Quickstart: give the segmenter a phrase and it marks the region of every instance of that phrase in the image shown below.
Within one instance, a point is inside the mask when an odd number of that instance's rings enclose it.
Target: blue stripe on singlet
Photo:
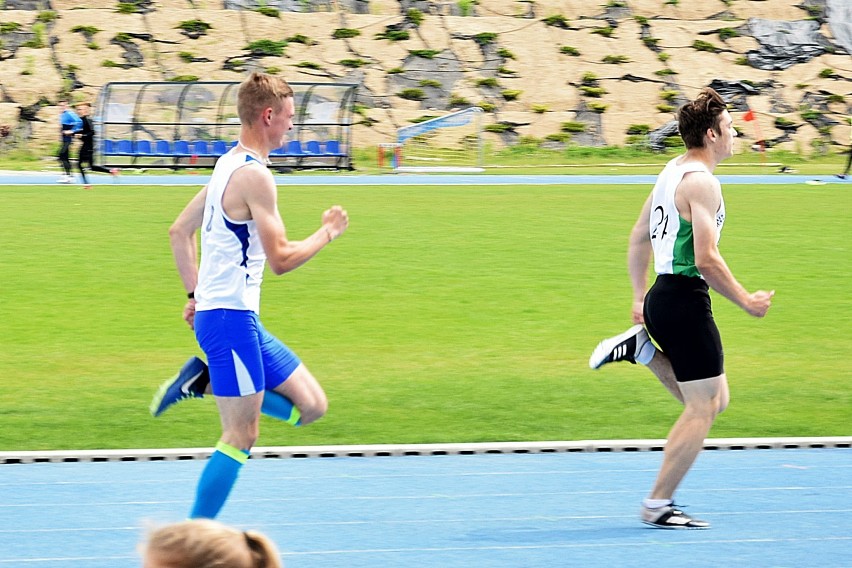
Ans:
[[[234,223],[224,218],[225,225],[237,238],[241,244],[242,254],[242,261],[240,265],[247,268],[247,260],[248,262],[247,252],[249,245],[249,231],[247,225]]]

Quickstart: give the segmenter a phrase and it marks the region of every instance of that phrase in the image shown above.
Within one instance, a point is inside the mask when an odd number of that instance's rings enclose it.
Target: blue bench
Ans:
[[[172,142],[165,140],[159,140],[153,141],[145,139],[134,141],[125,139],[119,140],[104,139],[100,142],[103,155],[116,156],[145,157],[217,157],[223,155],[237,143],[220,140],[209,142],[205,141],[193,141],[179,140]]]
[[[323,154],[330,156],[339,157],[345,157],[348,155],[346,153],[341,151],[339,141],[335,140],[329,140],[324,143]]]
[[[179,159],[192,158],[192,163],[199,158],[215,159],[223,155],[237,145],[237,141],[216,140],[212,141],[198,140],[191,141],[183,140],[170,141],[161,139],[153,141],[147,139],[133,140],[123,139],[119,140],[101,139],[101,152],[106,157],[131,157],[134,163],[140,158],[169,158],[174,160],[174,165],[178,165]],[[340,143],[336,139],[322,142],[316,140],[308,141],[304,145],[298,140],[290,140],[285,145],[270,152],[270,159],[281,158],[295,159],[300,166],[306,158],[335,158],[336,165],[340,163],[340,159],[347,158],[348,154],[340,150]],[[307,166],[315,165],[308,161]]]
[[[310,157],[346,157],[346,153],[341,152],[338,140],[332,140],[324,142],[314,141],[307,141],[303,147],[300,141],[296,140],[291,140],[284,146],[277,148],[270,153],[271,156]]]
[[[135,155],[132,142],[129,140],[121,140],[114,142],[111,154],[121,156],[131,156]]]

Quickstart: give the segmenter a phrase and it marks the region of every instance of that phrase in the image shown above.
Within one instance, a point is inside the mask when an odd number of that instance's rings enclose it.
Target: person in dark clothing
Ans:
[[[848,152],[848,156],[845,168],[843,172],[839,174],[836,174],[836,177],[845,180],[847,179],[852,168],[852,129],[850,129],[850,147]]]
[[[76,105],[77,113],[82,122],[80,133],[82,144],[79,152],[78,163],[78,167],[82,177],[83,182],[87,189],[90,188],[85,171],[84,164],[88,164],[90,171],[109,173],[114,176],[118,174],[118,168],[109,169],[93,163],[94,145],[94,129],[90,117],[91,107],[90,103],[85,102]]]

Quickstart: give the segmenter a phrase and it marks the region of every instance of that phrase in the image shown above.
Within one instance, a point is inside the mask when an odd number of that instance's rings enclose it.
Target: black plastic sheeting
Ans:
[[[748,32],[760,43],[760,48],[746,53],[750,66],[766,70],[782,70],[810,60],[826,52],[836,53],[842,51],[852,55],[852,2],[848,0],[824,0],[825,20],[834,39],[834,43],[822,35],[820,20],[808,20],[788,22],[752,18],[747,21]],[[760,94],[763,84],[715,79],[708,85],[721,95],[732,111],[747,111],[749,107],[746,97]],[[675,119],[649,133],[649,146],[656,151],[664,151],[666,138],[678,135],[678,125]],[[786,130],[782,138],[790,136]],[[832,125],[836,125],[836,121],[830,121]],[[794,130],[802,125],[794,125]]]
[[[804,63],[825,53],[835,53],[842,50],[852,54],[852,3],[847,0],[825,0],[824,12],[826,21],[836,42],[835,44],[821,33],[821,23],[819,19],[796,21],[777,21],[751,17],[747,22],[748,33],[760,44],[758,49],[747,52],[746,56],[749,64],[753,67],[764,70],[783,70],[799,63]]]
[[[783,70],[800,63],[804,63],[832,49],[832,45],[820,32],[820,23],[814,20],[798,21],[789,22],[750,18],[747,24],[750,35],[760,44],[759,48],[746,53],[749,65],[755,68],[765,70]]]
[[[668,137],[678,135],[678,120],[672,120],[661,127],[649,133],[649,146],[655,151],[662,151],[666,149],[665,141]]]
[[[714,79],[708,86],[718,92],[723,99],[728,105],[729,111],[748,111],[750,107],[746,99],[747,96],[756,95],[761,94],[756,85],[747,83],[742,81],[728,81],[720,79]]]
[[[820,18],[790,22],[749,18],[746,27],[749,33],[761,46],[757,49],[749,51],[746,55],[749,65],[756,68],[771,71],[787,69],[798,63],[805,63],[825,53],[836,53],[841,50],[852,55],[852,3],[848,0],[823,0],[824,19],[834,38],[834,43],[821,33],[822,23]]]

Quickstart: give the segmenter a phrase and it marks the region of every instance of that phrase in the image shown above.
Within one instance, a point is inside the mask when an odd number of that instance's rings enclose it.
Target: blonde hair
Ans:
[[[164,526],[152,531],[149,535],[143,551],[145,558],[161,568],[283,568],[278,550],[272,541],[261,533],[254,531],[242,531],[213,520],[197,519]]]
[[[294,92],[287,82],[282,78],[258,72],[252,72],[250,76],[242,82],[238,90],[237,103],[237,109],[241,122],[245,125],[254,123],[265,108],[272,108],[277,114],[281,110],[284,99],[294,96]]]

